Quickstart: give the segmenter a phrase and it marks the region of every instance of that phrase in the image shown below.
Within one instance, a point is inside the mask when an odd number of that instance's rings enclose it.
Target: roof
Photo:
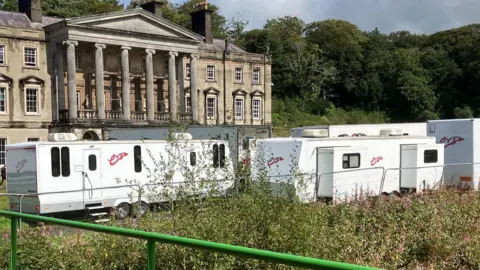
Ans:
[[[408,135],[402,136],[370,136],[348,137],[327,137],[321,138],[305,137],[293,138],[289,137],[281,138],[277,138],[259,139],[258,142],[274,142],[295,141],[303,142],[308,141],[338,141],[361,140],[396,140],[419,139],[423,139],[434,140],[435,138],[430,136]]]
[[[16,12],[0,11],[0,26],[8,27],[25,29],[29,29],[43,31],[42,27],[63,20],[63,18],[59,18],[46,16],[43,16],[43,23],[32,23],[29,19],[27,15],[23,13]]]
[[[140,8],[133,9],[108,13],[90,15],[65,19],[57,17],[43,16],[43,20],[42,24],[38,23],[32,23],[26,14],[17,12],[0,11],[0,26],[16,28],[29,29],[42,31],[44,26],[52,25],[61,21],[76,21],[89,18],[101,17],[109,15],[125,13],[143,13],[168,24],[170,26],[185,31],[194,35],[201,36],[188,29],[182,27],[171,22],[164,18],[154,17],[154,15]],[[225,39],[214,39],[212,44],[201,43],[199,47],[201,49],[218,51],[223,52],[225,49]],[[236,53],[249,53],[230,41],[228,51]]]
[[[215,39],[217,38],[213,39],[213,44],[208,44],[204,43],[200,44],[199,48],[202,49],[219,51],[223,52],[225,49],[225,40],[223,39]],[[239,47],[235,44],[231,42],[229,42],[229,50],[230,52],[241,53],[247,53],[247,52]]]
[[[101,141],[81,140],[76,141],[63,141],[53,142],[49,141],[29,142],[24,142],[5,145],[7,150],[11,149],[32,148],[42,145],[58,145],[62,146],[79,145],[101,145],[124,144],[135,144],[139,145],[160,144],[167,144],[171,142],[164,140],[121,140]],[[207,139],[199,140],[195,140],[177,140],[177,142],[183,142],[187,144],[199,143],[203,144],[214,143],[221,143],[228,144],[228,140],[211,140]]]

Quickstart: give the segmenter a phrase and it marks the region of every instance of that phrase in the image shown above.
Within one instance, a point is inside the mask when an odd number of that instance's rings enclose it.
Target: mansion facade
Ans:
[[[49,132],[71,132],[84,139],[105,139],[104,130],[111,127],[165,126],[171,123],[180,123],[200,125],[271,125],[271,58],[266,55],[248,53],[229,41],[212,38],[211,12],[205,4],[192,13],[192,30],[174,24],[161,16],[161,1],[150,1],[140,7],[118,12],[67,19],[42,16],[41,0],[19,0],[19,12],[0,12],[0,127],[0,164],[4,164],[5,145],[30,140],[45,140]]]

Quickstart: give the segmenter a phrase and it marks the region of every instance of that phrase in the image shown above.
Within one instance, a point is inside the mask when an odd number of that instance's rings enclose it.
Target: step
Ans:
[[[106,208],[103,206],[96,206],[94,207],[87,207],[88,210],[94,210]]]
[[[96,223],[103,223],[110,222],[110,219],[99,219],[94,221]]]
[[[93,217],[104,216],[108,215],[108,213],[106,212],[100,212],[96,213],[90,213],[89,215]]]

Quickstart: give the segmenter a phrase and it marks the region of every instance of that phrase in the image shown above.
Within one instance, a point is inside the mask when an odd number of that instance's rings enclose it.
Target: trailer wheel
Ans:
[[[115,215],[117,219],[122,220],[128,217],[130,213],[130,206],[128,203],[124,202],[122,203],[120,203],[116,208],[116,213]]]
[[[133,209],[135,210],[131,212],[135,214],[135,215],[135,216],[139,216],[141,217],[145,215],[149,210],[149,204],[145,203],[147,202],[142,201],[140,207],[140,212],[139,215],[136,214],[138,212],[138,203],[134,203],[133,207],[136,207]]]

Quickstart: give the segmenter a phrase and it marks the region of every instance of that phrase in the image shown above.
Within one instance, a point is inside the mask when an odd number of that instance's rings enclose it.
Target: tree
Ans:
[[[119,11],[123,10],[123,5],[120,4],[118,0],[42,0],[42,6],[43,14],[49,16],[54,16],[67,18],[74,17]],[[8,11],[18,11],[18,5],[17,1],[13,0],[0,0],[0,9]]]
[[[18,1],[16,0],[0,0],[0,10],[15,12],[19,11],[18,10]]]
[[[242,43],[242,38],[245,31],[245,29],[249,22],[243,19],[239,16],[233,18],[229,20],[226,26],[226,34],[229,39],[237,43]],[[243,47],[242,44],[237,44],[239,45]]]
[[[294,53],[288,55],[285,59],[283,64],[287,78],[290,82],[292,86],[298,88],[300,94],[303,102],[303,109],[320,98],[325,101],[330,93],[331,83],[335,81],[337,73],[335,67],[325,62],[322,57],[321,52],[317,46],[310,46],[305,43],[297,43],[294,50]]]

